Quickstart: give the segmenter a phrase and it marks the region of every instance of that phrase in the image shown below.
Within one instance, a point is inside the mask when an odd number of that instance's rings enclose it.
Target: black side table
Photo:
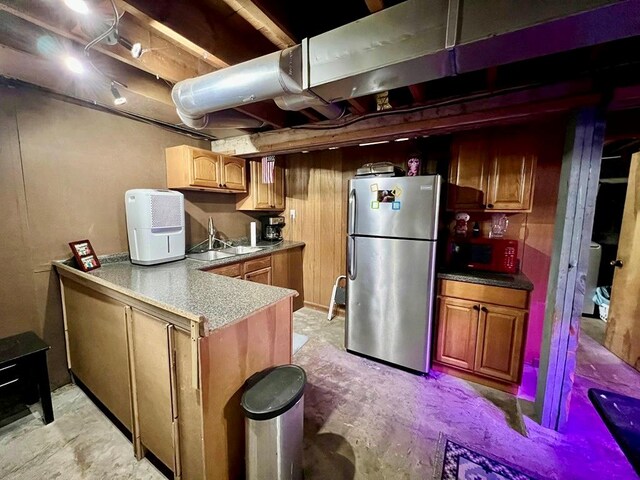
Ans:
[[[20,391],[24,393],[23,397],[27,403],[34,403],[39,398],[41,402],[45,425],[51,423],[54,419],[51,397],[46,354],[50,347],[31,330],[20,334],[0,339],[0,397],[8,396],[10,392]]]

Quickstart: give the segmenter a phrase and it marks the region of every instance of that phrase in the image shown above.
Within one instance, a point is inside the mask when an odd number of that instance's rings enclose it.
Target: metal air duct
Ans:
[[[640,0],[575,0],[559,2],[531,1],[524,8],[520,0],[408,0],[357,21],[303,41],[298,45],[199,77],[179,82],[173,89],[172,96],[180,115],[194,124],[202,124],[207,113],[273,98],[281,109],[295,110],[311,107],[331,119],[342,115],[335,102],[485,68],[611,41],[640,34]]]

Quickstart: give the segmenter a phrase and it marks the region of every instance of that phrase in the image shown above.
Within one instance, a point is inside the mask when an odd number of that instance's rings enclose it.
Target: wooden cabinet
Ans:
[[[293,311],[298,310],[304,306],[304,289],[302,267],[302,247],[276,251],[269,256],[258,257],[244,262],[239,262],[207,270],[207,272],[230,277],[296,290],[299,295],[293,299]]]
[[[132,396],[128,355],[126,305],[76,283],[63,279],[65,314],[65,329],[69,367],[77,378],[105,405],[126,428],[133,431]]]
[[[468,370],[473,370],[475,360],[476,344],[478,325],[478,304],[471,301],[453,298],[442,297],[440,300],[438,320],[439,324],[437,340],[436,361]]]
[[[275,286],[292,289],[298,291],[298,296],[293,299],[293,306],[294,312],[304,306],[304,292],[303,269],[303,251],[302,246],[275,252],[271,255],[272,277],[272,284]]]
[[[247,194],[238,196],[236,207],[239,210],[253,211],[254,210],[284,210],[285,206],[284,175],[284,169],[278,165],[275,166],[274,175],[274,183],[267,184],[262,182],[262,166],[260,162],[251,161],[249,170],[250,175],[249,180],[249,186]]]
[[[174,478],[189,480],[229,480],[243,477],[244,471],[244,416],[240,408],[239,395],[247,379],[253,374],[273,366],[292,363],[292,301],[289,296],[214,331],[208,331],[201,320],[188,319],[87,279],[70,267],[58,265],[57,270],[61,277],[62,304],[69,365],[74,375],[131,433],[134,454],[141,459],[149,450],[173,472]],[[271,259],[267,256],[248,261],[250,273],[258,274]]]
[[[478,327],[474,370],[479,373],[509,382],[518,382],[521,363],[521,352],[523,343],[525,318],[528,313],[524,310],[489,304],[481,304]]]
[[[173,189],[208,191],[226,193],[246,192],[246,161],[241,158],[231,157],[219,154],[206,150],[184,145],[170,147],[165,150],[167,174],[167,187]]]
[[[460,373],[463,378],[484,383],[503,390],[513,392],[520,383],[522,371],[522,358],[525,340],[525,332],[528,309],[528,291],[446,280],[440,280],[439,285],[435,365],[450,367],[444,371],[454,374]]]
[[[176,422],[177,418],[175,382],[175,362],[173,344],[174,327],[168,323],[138,310],[131,308],[130,323],[130,349],[133,393],[134,416],[136,424],[135,433],[139,451],[141,445],[147,448],[175,473],[178,469],[179,461],[176,455],[178,438]]]
[[[531,211],[533,193],[536,158],[533,138],[529,133],[518,130],[510,130],[499,133],[493,132],[464,134],[454,137],[452,155],[449,171],[449,191],[447,209],[459,211],[495,211],[500,212]]]
[[[268,285],[272,285],[271,264],[271,255],[248,260],[244,262],[240,262],[207,270],[207,272],[230,277]]]

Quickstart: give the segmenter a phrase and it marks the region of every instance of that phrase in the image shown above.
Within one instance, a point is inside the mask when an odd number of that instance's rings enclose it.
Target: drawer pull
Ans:
[[[483,306],[481,309],[483,312],[488,313],[488,311],[487,307]]]
[[[1,372],[6,370],[17,366],[17,364],[14,364],[10,365],[0,368],[0,372]]]
[[[478,305],[474,305],[472,308],[477,311],[481,309],[480,308]]]
[[[19,380],[17,377],[16,379],[6,382],[2,384],[0,384],[0,388],[4,387],[19,381]]]

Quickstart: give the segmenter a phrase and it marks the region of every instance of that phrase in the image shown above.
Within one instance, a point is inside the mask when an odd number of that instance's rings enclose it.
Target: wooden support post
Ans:
[[[554,248],[551,260],[540,365],[536,397],[536,412],[541,425],[545,427],[560,430],[567,420],[575,370],[579,325],[585,290],[585,281],[603,146],[605,123],[602,112],[594,106],[576,112],[568,126],[561,172],[554,236]]]

